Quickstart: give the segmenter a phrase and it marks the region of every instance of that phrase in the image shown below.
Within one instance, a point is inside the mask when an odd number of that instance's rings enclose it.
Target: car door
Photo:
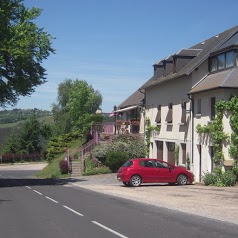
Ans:
[[[156,182],[174,182],[173,179],[174,181],[173,174],[173,169],[170,168],[169,164],[168,164],[164,162],[159,160],[155,160],[154,163],[154,167],[156,170],[155,175],[156,173],[155,178]]]
[[[153,160],[147,159],[140,161],[139,163],[141,167],[141,175],[144,183],[145,182],[155,182],[156,180],[156,173],[157,169],[153,167],[155,166],[154,165]]]

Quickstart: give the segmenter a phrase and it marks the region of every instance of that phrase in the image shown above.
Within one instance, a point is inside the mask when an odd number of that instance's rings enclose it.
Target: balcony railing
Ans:
[[[122,134],[139,133],[140,127],[140,123],[139,121],[135,121],[130,123],[128,122],[119,122],[113,123],[115,122],[103,123],[97,123],[91,126],[91,133],[96,132],[96,131],[100,134]]]

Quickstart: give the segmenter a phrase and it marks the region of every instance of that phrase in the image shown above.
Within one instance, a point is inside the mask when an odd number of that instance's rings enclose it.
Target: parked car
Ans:
[[[119,169],[117,173],[117,179],[122,182],[126,186],[131,186],[136,187],[141,185],[141,183],[164,183],[184,185],[188,184],[192,184],[194,180],[194,176],[192,172],[184,168],[172,165],[162,160],[157,159],[145,158],[135,158],[137,159],[132,159],[125,162]]]

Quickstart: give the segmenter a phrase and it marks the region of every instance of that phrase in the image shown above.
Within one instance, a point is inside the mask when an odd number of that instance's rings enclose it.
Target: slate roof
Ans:
[[[188,49],[196,49],[201,50],[190,62],[183,67],[177,72],[176,73],[172,73],[172,72],[168,75],[166,77],[162,76],[156,79],[153,75],[144,85],[142,85],[140,89],[145,89],[162,83],[185,75],[189,75],[194,70],[209,57],[211,53],[215,52],[221,49],[221,47],[225,45],[226,42],[228,45],[228,42],[231,37],[233,38],[233,42],[235,42],[236,36],[238,29],[238,25],[225,31],[210,38],[191,47]],[[160,60],[158,63],[161,62]]]
[[[238,68],[231,68],[231,69],[208,75],[207,77],[206,77],[190,91],[189,94],[192,94],[200,92],[207,91],[214,89],[221,88],[238,88]]]
[[[120,109],[128,107],[137,105],[141,105],[143,103],[144,95],[144,90],[141,91],[143,92],[141,92],[137,90],[138,91],[136,91],[123,102],[118,106],[118,109]]]

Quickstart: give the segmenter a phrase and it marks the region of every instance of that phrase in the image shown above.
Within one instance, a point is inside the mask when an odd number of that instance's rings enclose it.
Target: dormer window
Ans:
[[[234,65],[234,51],[231,51],[224,53],[214,56],[210,59],[210,71],[213,72],[227,68],[233,67]]]
[[[232,51],[227,53],[226,54],[226,68],[231,67],[235,66],[234,65],[234,52]]]
[[[217,56],[218,66],[218,70],[224,69],[225,67],[225,54],[221,54]]]

